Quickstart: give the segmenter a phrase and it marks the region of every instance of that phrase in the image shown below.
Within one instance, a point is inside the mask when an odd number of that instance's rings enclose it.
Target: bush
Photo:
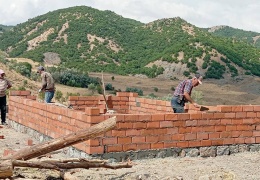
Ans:
[[[60,102],[63,102],[61,101],[63,96],[63,95],[61,91],[60,90],[56,90],[58,91],[55,91],[55,99]]]
[[[114,88],[111,83],[109,83],[105,85],[105,90],[114,90]]]
[[[190,72],[188,71],[184,71],[183,74],[184,76],[188,77],[190,74]]]
[[[139,96],[143,96],[143,90],[137,88],[133,88],[127,87],[126,90],[126,92],[133,92],[138,93]]]
[[[156,87],[154,87],[154,91],[157,92],[158,92],[158,88]]]

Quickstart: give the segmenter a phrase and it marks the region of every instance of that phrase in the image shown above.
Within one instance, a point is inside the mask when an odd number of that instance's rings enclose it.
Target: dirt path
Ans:
[[[72,176],[76,177],[80,180],[158,180],[223,180],[260,180],[260,152],[245,152],[243,153],[234,154],[227,156],[220,156],[209,158],[194,157],[176,158],[171,157],[141,160],[133,161],[134,165],[131,169],[120,169],[116,170],[106,169],[92,169],[86,170],[80,169],[74,170]],[[37,140],[26,134],[20,133],[5,126],[0,129],[0,135],[4,135],[6,139],[0,139],[0,156],[2,156],[5,149],[9,149],[18,150],[27,146],[28,139],[32,139],[35,144],[38,143]],[[58,178],[60,172],[48,170],[41,170],[29,168],[15,168],[16,180],[18,175],[30,179],[45,179],[50,176]],[[60,153],[52,156],[51,158],[69,158],[68,156],[62,153]]]

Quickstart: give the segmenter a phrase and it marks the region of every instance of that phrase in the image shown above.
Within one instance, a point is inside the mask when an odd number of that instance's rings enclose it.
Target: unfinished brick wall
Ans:
[[[141,150],[160,149],[175,147],[188,148],[194,147],[215,146],[238,144],[249,144],[260,143],[260,105],[217,106],[213,107],[208,107],[211,111],[202,112],[188,106],[186,108],[189,113],[173,113],[169,102],[164,101],[139,98],[136,93],[131,93],[121,92],[114,96],[107,96],[108,106],[116,112],[116,114],[105,114],[105,102],[103,96],[87,97],[79,97],[73,96],[69,98],[69,103],[80,110],[74,110],[49,104],[40,103],[33,98],[29,99],[28,91],[16,93],[10,92],[9,103],[9,112],[8,116],[9,120],[19,123],[35,130],[50,137],[55,138],[89,127],[113,116],[117,116],[117,125],[115,129],[107,132],[102,136],[75,145],[76,148],[90,154],[99,154],[113,152],[119,152],[133,150],[137,151]],[[23,97],[22,94],[28,94]]]

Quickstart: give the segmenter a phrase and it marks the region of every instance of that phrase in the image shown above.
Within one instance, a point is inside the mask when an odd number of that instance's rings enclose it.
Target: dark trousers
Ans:
[[[184,107],[185,104],[183,100],[181,103],[178,103],[178,97],[173,96],[173,98],[171,100],[171,105],[174,112],[175,113],[184,113],[185,112]]]
[[[1,121],[2,123],[6,122],[6,96],[2,97],[0,97],[0,102],[1,116]]]

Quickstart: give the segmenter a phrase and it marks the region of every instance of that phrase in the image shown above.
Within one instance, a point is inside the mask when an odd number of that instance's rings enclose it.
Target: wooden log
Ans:
[[[103,133],[112,129],[116,126],[116,116],[113,117],[108,119],[98,124],[94,125],[87,129],[72,133],[62,137],[55,139],[36,145],[26,148],[23,149],[18,151],[14,154],[5,158],[5,159],[20,160],[27,160],[52,152],[78,143],[95,137]]]
[[[14,154],[4,158],[0,162],[0,178],[4,178],[9,177],[13,175],[13,162],[16,160],[26,160],[38,157],[39,156],[64,148],[78,143],[95,137],[103,133],[112,129],[116,126],[116,118],[115,116],[113,117],[108,119],[87,129],[83,130],[55,139],[36,145],[26,148],[23,149],[18,151]],[[57,169],[57,167],[53,166],[50,166],[54,164],[43,164],[45,165],[45,166],[50,168],[51,167],[51,169]],[[34,164],[34,166],[39,166],[39,164]]]
[[[114,169],[127,168],[131,168],[132,166],[132,164],[128,162],[126,163],[122,163],[114,165],[111,165],[105,162],[92,162],[85,160],[87,161],[71,162],[63,163],[62,161],[50,162],[52,161],[42,162],[24,161],[19,160],[15,160],[12,162],[14,167],[30,167],[34,168],[51,169],[59,170],[64,169],[69,169],[82,168],[86,169],[93,168],[103,168]]]
[[[11,160],[6,160],[0,163],[0,178],[5,177],[9,177],[13,175],[13,165]]]

